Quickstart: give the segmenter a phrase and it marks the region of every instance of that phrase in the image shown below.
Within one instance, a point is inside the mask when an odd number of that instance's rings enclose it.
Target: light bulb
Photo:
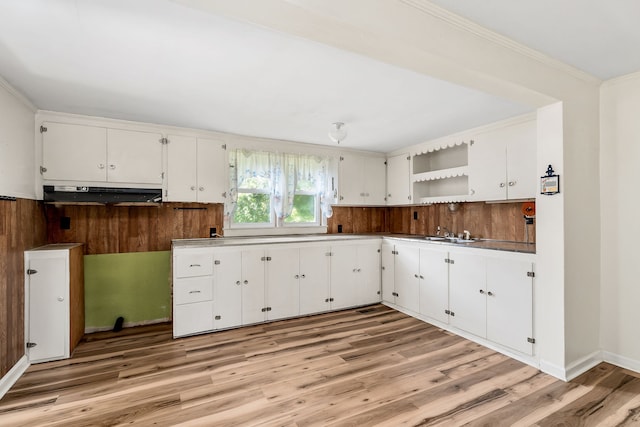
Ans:
[[[334,122],[332,127],[328,134],[329,138],[334,142],[339,144],[342,141],[347,137],[347,131],[343,122]]]

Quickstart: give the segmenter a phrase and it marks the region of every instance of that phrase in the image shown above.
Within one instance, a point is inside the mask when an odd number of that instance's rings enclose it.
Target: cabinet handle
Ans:
[[[481,289],[479,291],[480,294],[485,294],[485,291]]]
[[[202,191],[200,192],[204,191],[205,188],[201,186],[200,188],[199,186],[199,191]]]
[[[494,294],[490,291],[486,293],[488,294],[486,295],[490,296],[494,296]]]
[[[64,297],[60,296],[58,298],[57,296],[57,300],[60,302],[63,302],[64,301]]]
[[[513,186],[517,183],[514,181],[509,181],[508,185],[511,186]]]
[[[103,164],[98,164],[98,168],[101,169],[101,170],[105,168],[105,165]]]
[[[201,267],[201,265],[199,264],[190,264],[190,268],[195,267]]]
[[[195,191],[196,187],[194,186],[192,186],[190,187],[191,191]]]
[[[249,283],[248,280],[244,280],[244,282],[243,282],[245,285]]]
[[[116,169],[116,165],[114,164],[110,164],[109,167],[109,169],[114,170]]]
[[[242,283],[240,281],[236,281],[236,285],[240,285]]]
[[[505,187],[505,183],[503,182],[502,181],[499,185],[500,188],[504,188]]]
[[[200,293],[202,292],[199,290],[192,290],[194,291],[189,291],[189,294],[193,294]]]

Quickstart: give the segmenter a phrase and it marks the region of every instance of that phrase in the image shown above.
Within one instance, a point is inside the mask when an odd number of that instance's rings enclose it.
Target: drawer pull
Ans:
[[[195,267],[201,267],[201,265],[199,264],[190,264],[190,268]]]
[[[201,291],[199,290],[191,290],[193,291],[189,291],[189,294],[201,293]]]

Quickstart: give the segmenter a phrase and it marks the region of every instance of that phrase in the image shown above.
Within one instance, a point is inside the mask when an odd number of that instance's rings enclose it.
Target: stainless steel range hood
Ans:
[[[162,189],[156,189],[123,188],[103,187],[73,186],[62,185],[58,186],[50,185],[43,185],[43,200],[48,203],[63,203],[72,204],[76,203],[81,204],[85,203],[98,204],[156,204],[162,202]]]

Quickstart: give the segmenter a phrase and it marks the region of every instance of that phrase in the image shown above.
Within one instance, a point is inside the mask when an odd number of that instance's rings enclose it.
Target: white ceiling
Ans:
[[[33,102],[38,108],[321,144],[332,144],[327,135],[331,122],[345,121],[350,134],[341,146],[385,152],[530,111],[529,107],[330,47],[189,8],[168,0],[22,0],[0,2],[0,74]],[[613,59],[625,59],[632,72],[640,67],[631,60],[638,59],[639,52],[615,43],[604,54],[594,49],[601,45],[590,40],[596,35],[603,39],[625,31],[626,13],[639,12],[634,0],[615,0],[628,9],[614,13],[604,6],[582,7],[586,0],[538,0],[535,5],[511,0],[484,0],[480,2],[439,0],[435,2],[553,56],[599,76],[617,75],[624,67]],[[597,24],[592,31],[593,17],[619,17],[616,26]],[[576,6],[575,13],[568,15],[564,3]],[[637,41],[637,29],[625,40]]]
[[[640,70],[640,1],[636,0],[545,0],[525,1],[503,0],[464,1],[456,0],[431,0],[431,2],[520,43],[590,74],[602,80],[610,79]]]

